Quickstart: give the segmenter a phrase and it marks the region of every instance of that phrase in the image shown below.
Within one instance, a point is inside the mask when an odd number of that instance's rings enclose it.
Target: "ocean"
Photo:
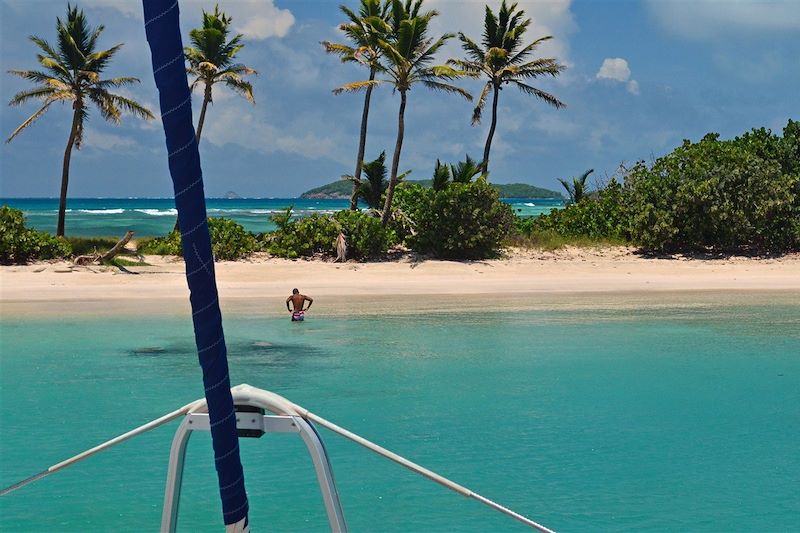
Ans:
[[[137,237],[166,235],[174,226],[177,211],[172,198],[70,198],[67,205],[66,222],[66,234],[72,236],[123,236],[127,230],[133,230]],[[315,213],[329,213],[349,207],[349,200],[315,200],[295,198],[279,199],[270,198],[254,199],[238,199],[208,198],[207,203],[208,216],[232,218],[251,232],[262,232],[274,230],[275,226],[268,217],[273,214],[281,212],[292,204],[296,216],[305,216]],[[24,212],[28,226],[40,230],[54,233],[56,228],[58,204],[58,198],[0,198],[0,205],[7,205],[20,209]],[[505,199],[520,216],[537,216],[563,204],[560,200],[544,199]]]
[[[227,314],[225,324],[233,382],[267,388],[559,531],[626,532],[667,531],[800,531],[800,305],[783,299],[760,305],[749,300],[722,305],[670,305],[663,297],[659,308],[543,310],[520,312],[462,312],[341,318],[310,315],[306,324],[292,324],[282,317]],[[0,484],[7,485],[203,395],[189,317],[107,316],[100,318],[4,318],[0,324]],[[170,442],[177,424],[172,423],[0,499],[0,531],[138,532],[158,530]],[[474,532],[523,531],[516,522],[415,475],[323,430],[351,531],[396,532]],[[328,527],[312,467],[300,439],[288,434],[241,441],[254,531],[326,531]],[[209,436],[199,433],[189,443],[179,526],[180,531],[220,531],[221,518]]]

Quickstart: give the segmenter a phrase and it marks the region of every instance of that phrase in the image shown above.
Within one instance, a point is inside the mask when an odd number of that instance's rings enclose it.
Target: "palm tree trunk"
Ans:
[[[65,233],[65,217],[67,196],[69,177],[69,170],[71,155],[78,129],[82,104],[77,100],[74,105],[74,111],[72,124],[68,141],[63,158],[62,175],[57,228],[56,235],[63,237]]]
[[[499,86],[494,84],[492,111],[492,120],[485,146],[482,167],[483,174],[488,174],[488,167],[490,150],[493,137],[495,132],[497,119],[497,111],[499,91]]]
[[[404,134],[404,115],[406,104],[406,91],[400,91],[401,97],[401,102],[398,115],[398,126],[396,144],[393,158],[390,179],[387,190],[385,203],[381,221],[385,228],[389,218],[393,195],[397,180],[399,163]]]
[[[201,112],[199,117],[198,124],[196,132],[196,140],[199,146],[200,140],[205,118],[208,103],[211,101],[211,84],[206,83],[205,87],[203,103],[201,108]]]
[[[368,118],[371,96],[373,85],[369,85],[366,92],[362,114],[360,136],[356,167],[354,175],[353,189],[350,201],[350,210],[354,211],[357,209],[358,197],[358,191],[361,179],[367,132]],[[372,81],[375,79],[375,68],[371,66],[369,80]]]

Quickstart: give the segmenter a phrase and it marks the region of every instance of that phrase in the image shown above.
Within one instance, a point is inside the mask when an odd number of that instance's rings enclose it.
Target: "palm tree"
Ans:
[[[593,171],[593,169],[589,169],[580,176],[578,177],[573,177],[571,183],[564,179],[558,177],[558,180],[566,190],[572,203],[577,203],[586,196],[586,181],[588,177]]]
[[[386,152],[382,151],[380,155],[375,160],[363,163],[363,172],[366,179],[360,180],[356,185],[354,176],[348,176],[347,179],[353,181],[356,188],[356,201],[362,198],[370,209],[380,209],[383,194],[388,186],[387,173],[385,162]]]
[[[449,170],[447,165],[441,163],[439,159],[437,159],[432,178],[432,187],[434,191],[441,191],[446,188],[450,178]]]
[[[453,183],[470,183],[473,177],[482,172],[482,168],[481,165],[467,154],[465,161],[449,166],[450,170],[450,177]]]
[[[237,53],[246,45],[241,44],[242,34],[238,34],[228,41],[229,28],[232,18],[219,10],[219,6],[215,5],[214,13],[208,13],[203,10],[203,27],[190,30],[190,37],[193,47],[185,47],[184,52],[189,65],[186,72],[196,77],[191,84],[192,91],[199,84],[204,84],[204,96],[195,136],[199,144],[208,104],[213,102],[212,87],[220,82],[255,105],[252,85],[243,79],[243,75],[258,75],[256,70],[235,61]]]
[[[68,4],[66,21],[57,18],[57,48],[52,47],[46,40],[33,35],[29,38],[40,50],[36,57],[44,70],[9,70],[10,74],[26,79],[36,84],[34,88],[16,93],[9,103],[10,107],[20,105],[30,100],[38,100],[44,104],[17,128],[8,138],[9,142],[38,119],[56,102],[72,102],[73,116],[67,145],[64,153],[57,230],[57,236],[64,235],[70,160],[73,147],[80,149],[83,139],[84,125],[89,115],[89,103],[95,104],[103,118],[113,123],[120,123],[123,111],[145,119],[155,118],[150,111],[132,99],[109,92],[109,90],[139,83],[139,79],[132,77],[101,79],[101,75],[122,44],[103,51],[96,51],[97,40],[105,27],[90,28],[82,10]]]
[[[462,72],[446,65],[431,66],[435,54],[454,34],[446,34],[436,39],[428,37],[428,27],[432,18],[438,15],[437,11],[419,12],[423,0],[407,1],[405,5],[399,0],[393,0],[391,13],[388,24],[382,20],[374,18],[369,19],[369,24],[377,26],[388,33],[387,38],[379,40],[379,46],[384,59],[384,63],[381,70],[388,78],[349,83],[335,90],[336,93],[347,91],[359,91],[378,84],[390,84],[400,95],[400,102],[396,143],[392,160],[391,173],[382,215],[382,223],[386,225],[390,215],[394,191],[398,181],[398,170],[404,135],[404,117],[407,100],[407,93],[415,83],[420,83],[427,88],[460,95],[469,100],[473,99],[468,92],[447,82],[463,76]]]
[[[350,22],[342,24],[338,27],[354,46],[326,41],[321,42],[328,53],[338,55],[343,63],[353,62],[365,66],[369,69],[369,80],[372,81],[381,67],[380,62],[381,50],[378,44],[379,40],[386,37],[385,32],[381,27],[369,24],[368,20],[372,17],[386,19],[391,3],[386,0],[382,5],[381,0],[361,0],[358,15],[344,5],[338,6]],[[366,142],[369,109],[373,86],[371,85],[366,89],[362,113],[358,151],[355,171],[352,177],[353,185],[353,190],[351,197],[350,210],[356,210]]]
[[[468,58],[460,60],[451,60],[450,64],[457,66],[475,77],[485,75],[488,79],[479,97],[472,116],[472,125],[480,124],[481,117],[489,92],[493,94],[492,111],[492,121],[485,144],[482,167],[484,173],[488,173],[489,156],[493,137],[496,129],[499,91],[507,84],[512,84],[524,93],[540,99],[556,108],[566,107],[564,103],[554,96],[525,82],[545,75],[555,77],[566,68],[554,58],[543,58],[528,60],[539,44],[552,38],[552,36],[542,37],[523,47],[521,41],[532,19],[524,19],[524,10],[518,10],[516,2],[508,6],[504,0],[497,15],[486,5],[482,47],[462,33],[457,34]]]

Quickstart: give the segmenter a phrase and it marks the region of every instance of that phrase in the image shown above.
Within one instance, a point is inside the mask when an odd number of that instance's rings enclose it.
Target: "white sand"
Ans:
[[[320,314],[370,312],[473,307],[526,307],[600,301],[638,301],[656,305],[667,296],[697,303],[714,298],[709,293],[759,293],[761,299],[777,298],[800,302],[800,254],[771,259],[757,258],[697,259],[681,258],[656,259],[640,257],[624,247],[599,249],[566,249],[555,252],[513,250],[505,259],[469,262],[399,260],[395,262],[339,264],[321,261],[285,260],[257,257],[250,261],[217,263],[216,269],[222,307],[229,311],[276,313],[285,310],[283,301],[294,286],[317,299],[314,306]],[[188,291],[181,259],[147,256],[148,267],[130,267],[137,275],[129,275],[110,267],[77,267],[66,262],[0,267],[0,314],[4,316],[57,313],[172,313],[188,309]]]

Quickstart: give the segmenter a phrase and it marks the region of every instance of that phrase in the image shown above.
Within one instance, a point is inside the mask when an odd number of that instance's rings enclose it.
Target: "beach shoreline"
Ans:
[[[731,300],[800,302],[800,254],[769,258],[736,257],[719,259],[645,258],[624,247],[568,248],[551,252],[512,249],[503,259],[465,262],[414,259],[408,256],[396,261],[367,263],[284,260],[260,255],[246,261],[216,263],[216,272],[222,310],[227,313],[257,313],[272,315],[285,313],[284,300],[294,286],[315,298],[314,311],[321,316],[341,316],[492,309],[503,310],[585,306],[602,307],[712,304]],[[0,267],[0,314],[3,318],[48,315],[95,315],[180,314],[190,309],[183,262],[179,258],[147,256],[148,267],[128,267],[135,275],[127,274],[114,267],[81,267],[65,262]]]

